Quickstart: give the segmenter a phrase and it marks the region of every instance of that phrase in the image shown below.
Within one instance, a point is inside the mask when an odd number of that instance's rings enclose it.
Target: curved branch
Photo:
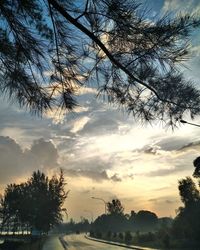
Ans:
[[[147,84],[136,77],[123,65],[117,60],[115,58],[110,52],[104,44],[87,28],[82,24],[75,18],[72,17],[57,1],[53,0],[48,0],[51,5],[68,21],[73,25],[76,27],[85,34],[99,46],[113,64],[116,66],[129,76],[131,79],[144,86],[148,89],[153,93],[154,93],[157,98],[162,102],[175,105],[180,107],[182,106],[170,100],[161,98],[155,89]],[[183,105],[182,108],[187,109],[194,108],[192,107]]]

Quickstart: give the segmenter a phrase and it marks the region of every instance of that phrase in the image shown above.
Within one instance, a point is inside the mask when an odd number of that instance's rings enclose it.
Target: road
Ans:
[[[97,242],[90,240],[86,239],[83,234],[77,235],[73,234],[71,235],[66,235],[64,238],[64,239],[67,243],[67,250],[109,250],[123,250],[127,249],[127,248],[110,245],[103,243]]]
[[[81,234],[80,235],[74,234],[70,234],[72,235],[65,235],[63,238],[62,236],[60,241],[59,236],[52,236],[47,240],[42,249],[43,250],[109,250],[123,250],[128,249],[128,248],[111,245],[106,244],[104,243],[98,242],[91,240],[85,238],[85,235]],[[155,249],[147,248],[143,248],[141,249],[147,250],[157,250]],[[140,249],[142,248],[138,247],[133,248],[136,249]]]
[[[49,237],[47,241],[45,243],[42,249],[43,250],[64,250],[64,249],[59,239],[59,236],[53,236]]]

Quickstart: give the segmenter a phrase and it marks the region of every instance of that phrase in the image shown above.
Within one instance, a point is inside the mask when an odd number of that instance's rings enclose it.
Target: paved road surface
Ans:
[[[43,250],[64,250],[64,249],[59,239],[59,236],[51,236],[53,237],[49,237],[49,238],[45,243],[42,249]]]
[[[84,238],[86,237],[82,234],[78,235],[76,234],[72,234],[70,235],[65,235],[62,239],[63,242],[60,241],[59,236],[51,236],[46,242],[42,249],[43,250],[121,250],[130,249],[128,248],[116,246],[94,241]],[[147,248],[143,248],[146,250],[152,250],[154,249]]]
[[[86,239],[83,234],[78,235],[72,234],[74,235],[70,235],[64,236],[64,239],[67,243],[67,250],[123,250],[127,249],[127,248],[115,246],[110,245],[103,243],[97,242],[90,240]]]

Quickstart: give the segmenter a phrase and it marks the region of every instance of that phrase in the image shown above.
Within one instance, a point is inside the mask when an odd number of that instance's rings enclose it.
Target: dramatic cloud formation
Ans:
[[[39,169],[45,170],[47,168],[57,167],[58,163],[57,164],[58,156],[57,150],[51,141],[46,141],[43,139],[41,139],[34,141],[30,149],[22,150],[21,146],[13,139],[9,137],[0,136],[0,181],[1,185],[6,184],[13,181],[21,176],[25,176],[32,173],[32,171]]]

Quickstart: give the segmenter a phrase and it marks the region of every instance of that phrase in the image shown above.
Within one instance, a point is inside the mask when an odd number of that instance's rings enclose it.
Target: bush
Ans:
[[[169,234],[165,234],[165,235],[162,240],[164,247],[169,248],[170,246],[170,238]]]
[[[91,236],[89,237],[94,237],[95,235],[94,236],[94,231],[91,230],[89,235]]]
[[[101,239],[102,237],[102,233],[101,232],[97,232],[96,235],[97,238]]]
[[[119,235],[119,239],[122,240],[123,240],[124,237],[122,233],[120,231]]]
[[[116,239],[117,237],[117,233],[115,231],[113,234],[113,238]]]
[[[106,236],[108,240],[109,239],[110,239],[112,234],[111,231],[108,231]]]
[[[131,244],[132,240],[132,236],[130,232],[131,231],[127,231],[125,234],[124,241],[126,242],[124,243],[128,245]]]

